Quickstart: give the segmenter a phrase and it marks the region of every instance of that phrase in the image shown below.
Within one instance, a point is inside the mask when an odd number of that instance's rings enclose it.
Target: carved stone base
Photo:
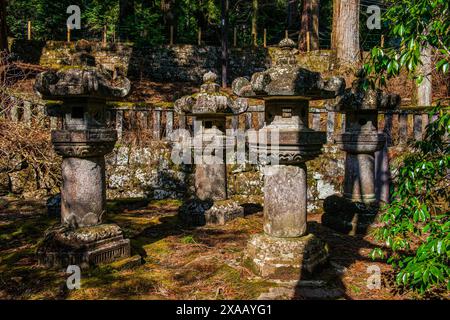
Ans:
[[[179,210],[179,218],[186,224],[195,226],[212,225],[223,225],[230,221],[240,217],[244,217],[244,208],[232,200],[213,201],[211,200],[204,201],[197,199],[192,199],[183,203]]]
[[[46,234],[44,240],[37,250],[37,256],[39,265],[50,267],[60,267],[64,268],[70,265],[77,265],[83,268],[102,263],[109,263],[130,256],[130,243],[129,239],[124,239],[121,230],[117,225],[109,224],[98,225],[71,230],[63,226],[49,230]]]
[[[239,217],[244,217],[244,208],[234,201],[232,200],[227,200],[221,201],[215,203],[210,209],[205,212],[206,223],[212,225],[225,225],[226,223]]]
[[[372,224],[375,222],[379,208],[378,203],[366,204],[352,201],[343,197],[335,196],[331,196],[324,200],[324,213],[322,216],[322,224],[334,230],[348,235],[365,234],[370,230]]]
[[[280,280],[298,280],[306,273],[312,273],[317,266],[325,263],[328,257],[328,249],[327,245],[313,234],[309,234],[305,236],[296,238],[277,238],[264,234],[257,234],[252,237],[248,244],[244,259],[245,263],[257,274],[263,277]]]

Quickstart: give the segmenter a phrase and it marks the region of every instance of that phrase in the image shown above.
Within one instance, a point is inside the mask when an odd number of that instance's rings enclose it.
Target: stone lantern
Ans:
[[[374,221],[379,205],[376,195],[375,170],[375,153],[383,148],[386,141],[386,134],[378,131],[378,110],[396,109],[400,104],[400,96],[393,94],[385,94],[380,90],[369,89],[364,90],[365,80],[361,71],[351,88],[347,89],[343,95],[336,98],[335,102],[326,107],[330,111],[346,113],[345,132],[335,136],[334,140],[341,150],[346,151],[345,171],[343,193],[343,198],[332,196],[325,200],[324,207],[325,212],[322,218],[322,223],[337,230],[351,234],[364,233],[369,225]]]
[[[244,215],[244,209],[234,201],[228,198],[227,191],[227,180],[226,153],[234,149],[234,139],[227,139],[225,132],[227,116],[237,115],[247,110],[246,99],[232,100],[226,93],[220,92],[220,86],[216,83],[217,75],[209,71],[203,77],[203,83],[198,94],[182,97],[175,102],[175,112],[194,118],[194,136],[191,142],[189,153],[193,150],[195,170],[193,177],[193,190],[188,191],[187,199],[179,209],[179,217],[187,224],[194,225],[217,224],[222,225],[231,220]]]
[[[125,97],[130,92],[130,81],[125,78],[114,79],[107,73],[95,67],[95,59],[89,53],[89,47],[84,41],[76,45],[78,51],[72,61],[72,65],[57,71],[49,71],[38,75],[35,85],[35,89],[43,99],[61,101],[61,105],[52,105],[47,108],[47,114],[62,117],[62,129],[52,131],[51,140],[57,154],[63,157],[62,166],[61,209],[61,225],[48,231],[43,242],[38,249],[38,260],[41,265],[62,267],[72,264],[83,266],[105,262],[110,262],[130,255],[130,244],[128,239],[124,239],[121,230],[118,225],[102,223],[106,208],[105,155],[113,150],[117,137],[116,131],[108,127],[106,121],[106,101]]]
[[[255,152],[264,166],[264,233],[252,237],[248,244],[246,255],[246,262],[251,264],[252,268],[264,277],[298,279],[304,270],[311,272],[318,265],[326,261],[328,254],[326,245],[318,238],[307,231],[307,171],[306,162],[320,155],[323,144],[326,143],[326,133],[310,129],[308,125],[309,101],[334,98],[345,90],[345,81],[341,78],[323,79],[319,73],[307,70],[297,65],[295,43],[289,39],[285,39],[280,42],[281,54],[275,65],[266,71],[254,74],[249,82],[246,78],[238,78],[233,83],[233,92],[239,96],[261,98],[265,99],[265,113],[266,125],[259,131],[259,136],[267,136],[258,142],[249,141],[250,152]]]

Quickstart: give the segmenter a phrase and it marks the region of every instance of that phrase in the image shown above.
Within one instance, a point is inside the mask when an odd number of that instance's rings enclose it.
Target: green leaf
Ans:
[[[448,63],[443,64],[442,68],[442,72],[445,74],[449,71],[450,67],[450,63],[446,62]]]
[[[399,36],[403,36],[405,32],[405,28],[404,25],[400,25],[398,29],[398,34]]]

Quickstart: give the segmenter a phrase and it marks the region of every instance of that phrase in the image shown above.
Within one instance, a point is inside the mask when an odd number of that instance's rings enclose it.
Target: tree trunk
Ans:
[[[126,30],[128,17],[133,16],[135,12],[135,7],[134,0],[120,0],[119,3],[119,36],[121,40],[129,40],[129,30]]]
[[[298,8],[299,4],[299,0],[290,0],[288,1],[287,12],[287,29],[290,30],[298,30],[299,26],[299,16],[300,14]]]
[[[203,7],[203,2],[204,1],[200,0],[199,3],[198,9],[196,10],[195,15],[198,27],[201,28],[202,32],[206,37],[206,33],[208,30],[208,23]]]
[[[221,56],[222,76],[222,87],[225,88],[227,87],[228,69],[228,59],[229,61],[228,52],[228,20],[229,0],[221,0],[221,36],[222,52]]]
[[[337,59],[341,64],[354,64],[360,62],[360,53],[359,30],[359,16],[360,0],[347,0],[345,1],[340,1],[338,18],[336,22],[335,42]]]
[[[417,86],[417,106],[432,106],[432,68],[433,70],[432,61],[432,51],[430,46],[426,48],[422,49],[421,56],[421,60],[422,64],[419,69],[419,73],[424,77],[422,82]]]
[[[176,0],[162,0],[161,3],[161,9],[163,13],[163,21],[165,28],[165,33],[168,37],[170,33],[170,27],[173,26],[174,30],[174,39],[176,38],[177,30],[177,20],[178,18],[176,4]]]
[[[311,50],[319,50],[319,18],[320,0],[304,0],[301,18],[301,27],[299,37],[299,50],[306,51],[308,47],[307,41],[308,39],[308,33],[309,35],[309,44]]]
[[[7,51],[8,53],[8,38],[7,40],[8,33],[6,19],[6,0],[0,0],[0,51]]]
[[[336,44],[337,24],[338,20],[339,22],[340,4],[341,0],[333,0],[333,18],[332,25],[331,44],[331,49],[334,50],[336,49]]]
[[[257,46],[257,37],[258,31],[257,33],[258,15],[259,5],[258,0],[252,0],[252,32],[251,30],[253,41],[253,45]]]

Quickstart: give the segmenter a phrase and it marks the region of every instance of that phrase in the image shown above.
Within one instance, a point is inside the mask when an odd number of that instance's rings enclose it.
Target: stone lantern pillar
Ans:
[[[193,225],[216,224],[224,224],[228,221],[244,215],[244,209],[234,201],[228,198],[227,191],[226,151],[234,150],[234,140],[227,139],[225,133],[227,116],[236,115],[246,111],[246,104],[242,101],[233,101],[228,95],[220,92],[220,86],[216,83],[217,75],[209,71],[204,75],[200,93],[178,99],[175,103],[175,112],[194,118],[194,136],[192,140],[191,147],[194,154],[194,160],[195,170],[193,179],[194,191],[188,191],[188,197],[179,210],[179,217],[187,224]]]
[[[379,205],[375,191],[376,186],[375,179],[375,153],[383,148],[386,140],[386,135],[378,131],[378,110],[394,109],[400,105],[400,96],[392,94],[384,94],[381,90],[365,89],[363,87],[365,80],[361,75],[354,81],[351,88],[347,89],[342,96],[337,97],[335,103],[327,106],[330,111],[345,113],[346,117],[345,132],[335,136],[334,140],[341,150],[346,151],[345,171],[343,191],[343,198],[333,196],[325,200],[324,206],[325,212],[322,218],[323,224],[340,231],[352,234],[364,233],[369,225],[374,221]]]
[[[330,99],[343,92],[346,83],[340,78],[322,79],[321,74],[297,67],[295,43],[288,38],[278,44],[282,51],[278,62],[269,70],[252,75],[251,82],[244,78],[238,78],[233,83],[233,92],[239,96],[263,98],[265,102],[265,111],[266,125],[259,131],[259,137],[267,137],[258,141],[249,141],[250,152],[257,153],[262,164],[264,164],[265,183],[264,188],[264,233],[252,237],[248,244],[245,261],[262,276],[282,279],[298,279],[304,270],[312,272],[315,267],[327,259],[328,254],[326,245],[318,238],[307,231],[307,169],[306,162],[318,156],[326,139],[326,133],[312,130],[308,126],[309,100]]]
[[[81,48],[72,61],[72,65],[57,72],[53,71],[44,72],[37,77],[35,89],[44,99],[62,101],[61,105],[50,107],[46,110],[48,114],[61,116],[63,120],[63,130],[54,130],[51,134],[51,140],[55,150],[62,158],[61,215],[61,226],[48,231],[42,244],[38,249],[39,264],[62,267],[72,264],[83,266],[105,262],[110,262],[130,255],[130,241],[123,238],[121,229],[117,225],[101,223],[106,210],[105,155],[113,150],[117,137],[116,130],[107,127],[106,118],[106,101],[125,97],[130,92],[130,82],[127,78],[112,79],[109,74],[95,68],[95,60],[86,48],[86,42],[76,45]]]

